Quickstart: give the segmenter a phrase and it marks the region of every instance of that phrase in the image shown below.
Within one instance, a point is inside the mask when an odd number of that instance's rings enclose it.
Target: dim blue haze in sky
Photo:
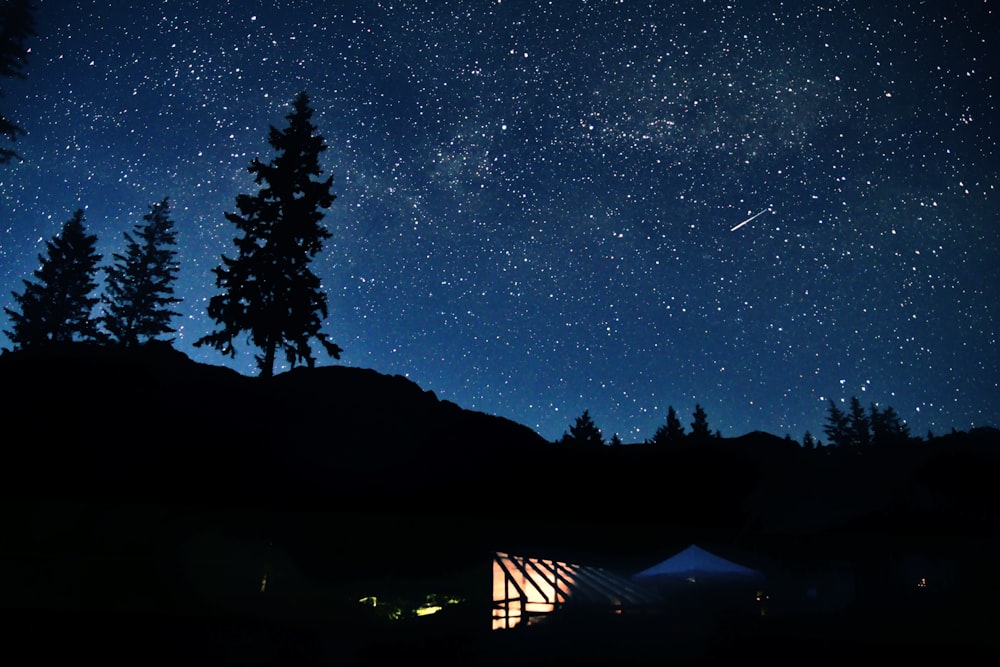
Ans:
[[[36,266],[44,245],[80,207],[104,257],[123,250],[123,236],[153,204],[169,196],[178,242],[176,347],[195,359],[255,375],[254,349],[244,344],[236,360],[191,344],[214,326],[205,313],[221,254],[233,255],[235,197],[257,191],[247,168],[254,157],[269,162],[268,125],[282,127],[295,94],[307,90],[328,149],[320,158],[337,197],[323,221],[333,235],[312,265],[328,294],[330,313],[323,330],[344,349],[340,363],[404,376],[463,407],[512,418],[555,440],[586,410],[605,434],[631,443],[651,438],[673,404],[687,429],[696,403],[705,408],[711,429],[731,437],[755,430],[820,437],[829,399],[893,405],[917,436],[995,423],[1000,412],[998,173],[998,7],[993,1],[893,2],[520,0],[347,2],[170,0],[152,2],[39,0],[26,80],[3,81],[2,111],[28,133],[12,146],[25,159],[0,168],[0,285],[7,307]]]

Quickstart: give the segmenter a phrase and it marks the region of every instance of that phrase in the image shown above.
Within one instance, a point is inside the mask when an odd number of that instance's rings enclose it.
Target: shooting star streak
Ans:
[[[752,221],[764,213],[769,211],[771,209],[767,208],[769,209],[765,209],[758,213],[745,220],[733,227],[730,231],[736,231],[736,230]]]

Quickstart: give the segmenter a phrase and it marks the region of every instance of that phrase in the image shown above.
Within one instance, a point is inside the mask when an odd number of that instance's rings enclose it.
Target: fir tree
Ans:
[[[870,419],[872,430],[872,443],[878,446],[895,445],[907,442],[910,438],[910,430],[908,425],[902,421],[892,406],[888,406],[882,411],[873,403],[870,408],[871,415]]]
[[[673,406],[668,406],[668,411],[665,424],[661,425],[655,433],[652,442],[655,446],[667,446],[679,444],[683,441],[684,433],[684,429]]]
[[[693,416],[694,420],[691,424],[691,429],[690,438],[695,441],[702,442],[707,440],[712,436],[708,425],[707,414],[701,405],[697,403]]]
[[[105,268],[107,279],[106,291],[103,299],[106,305],[101,321],[112,340],[128,347],[153,340],[160,335],[176,331],[170,325],[170,319],[180,315],[169,308],[182,300],[173,296],[173,284],[178,271],[175,252],[176,236],[169,210],[169,200],[165,199],[150,206],[150,210],[134,228],[134,236],[124,232],[126,247],[124,254],[113,254],[114,264]]]
[[[12,320],[13,328],[4,331],[16,347],[28,347],[51,342],[68,342],[76,340],[98,340],[100,336],[95,321],[90,317],[98,298],[89,296],[96,287],[95,276],[101,256],[95,250],[97,237],[86,233],[83,210],[77,210],[64,225],[61,232],[46,244],[47,255],[39,255],[40,266],[34,273],[35,281],[24,280],[25,290],[20,294],[12,294],[21,311],[3,308]]]
[[[29,37],[36,35],[34,16],[35,7],[27,0],[0,0],[0,77],[25,79],[24,71],[29,51],[25,43]],[[20,136],[25,134],[24,130],[0,113],[0,134],[13,143]],[[15,151],[5,148],[0,148],[0,164],[5,164],[20,157]]]
[[[857,397],[852,397],[850,403],[850,409],[848,415],[848,427],[850,444],[856,447],[864,448],[871,444],[871,440],[870,423],[865,410],[860,401]]]
[[[848,416],[840,409],[832,399],[829,399],[828,414],[823,429],[831,446],[838,447],[846,446],[850,443],[849,420]]]
[[[590,416],[588,410],[585,410],[580,417],[576,418],[574,425],[570,427],[569,433],[565,433],[560,441],[564,444],[595,445],[604,445],[603,435]]]
[[[250,342],[263,352],[255,357],[262,376],[272,376],[276,351],[281,350],[291,366],[303,361],[311,367],[315,362],[309,341],[316,338],[331,357],[338,358],[342,350],[319,331],[323,320],[328,315],[326,295],[309,265],[331,234],[320,224],[324,214],[335,198],[331,191],[332,176],[320,181],[319,154],[326,149],[324,138],[316,132],[307,94],[303,92],[294,99],[286,130],[270,127],[269,142],[278,155],[267,165],[254,158],[249,168],[260,188],[256,195],[240,194],[235,202],[239,213],[226,213],[226,218],[235,225],[241,235],[234,239],[238,253],[234,259],[223,255],[221,265],[214,269],[216,285],[224,291],[210,299],[207,314],[222,327],[196,341],[195,346],[208,345],[235,357],[234,339],[242,333],[248,333]]]
[[[816,448],[816,444],[812,435],[810,431],[807,430],[804,435],[803,440],[803,447],[808,450],[812,450]]]

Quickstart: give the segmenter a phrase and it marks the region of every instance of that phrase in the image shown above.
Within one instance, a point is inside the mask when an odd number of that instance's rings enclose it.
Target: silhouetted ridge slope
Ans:
[[[304,504],[412,505],[417,494],[429,501],[444,496],[446,488],[471,492],[488,482],[488,461],[503,450],[518,451],[546,446],[545,441],[530,429],[506,419],[462,409],[404,378],[353,367],[300,368],[268,379],[242,376],[228,369],[196,363],[168,346],[153,345],[129,351],[85,345],[67,345],[31,351],[8,352],[0,356],[0,376],[7,387],[17,387],[0,409],[7,425],[24,425],[16,446],[9,447],[7,494],[16,488],[34,497],[296,506]]]
[[[1000,498],[990,482],[1000,471],[1000,441],[994,428],[890,446],[807,450],[790,441],[764,432],[671,445],[585,446],[548,442],[530,429],[507,419],[467,410],[437,397],[406,378],[348,366],[298,368],[271,378],[244,377],[229,369],[197,363],[166,345],[147,345],[130,351],[77,344],[0,354],[0,375],[8,396],[0,407],[7,429],[2,491],[8,497],[299,509],[303,508],[501,517],[564,522],[604,522],[609,526],[642,524],[726,533],[816,534],[875,520],[887,530],[914,532],[921,525],[961,525],[964,532],[998,526]]]

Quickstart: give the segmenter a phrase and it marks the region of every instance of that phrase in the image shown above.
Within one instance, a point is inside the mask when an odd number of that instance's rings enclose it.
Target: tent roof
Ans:
[[[753,577],[760,576],[760,572],[727,560],[709,552],[695,545],[690,545],[679,553],[634,575],[634,578],[661,577],[690,578],[721,577]]]

